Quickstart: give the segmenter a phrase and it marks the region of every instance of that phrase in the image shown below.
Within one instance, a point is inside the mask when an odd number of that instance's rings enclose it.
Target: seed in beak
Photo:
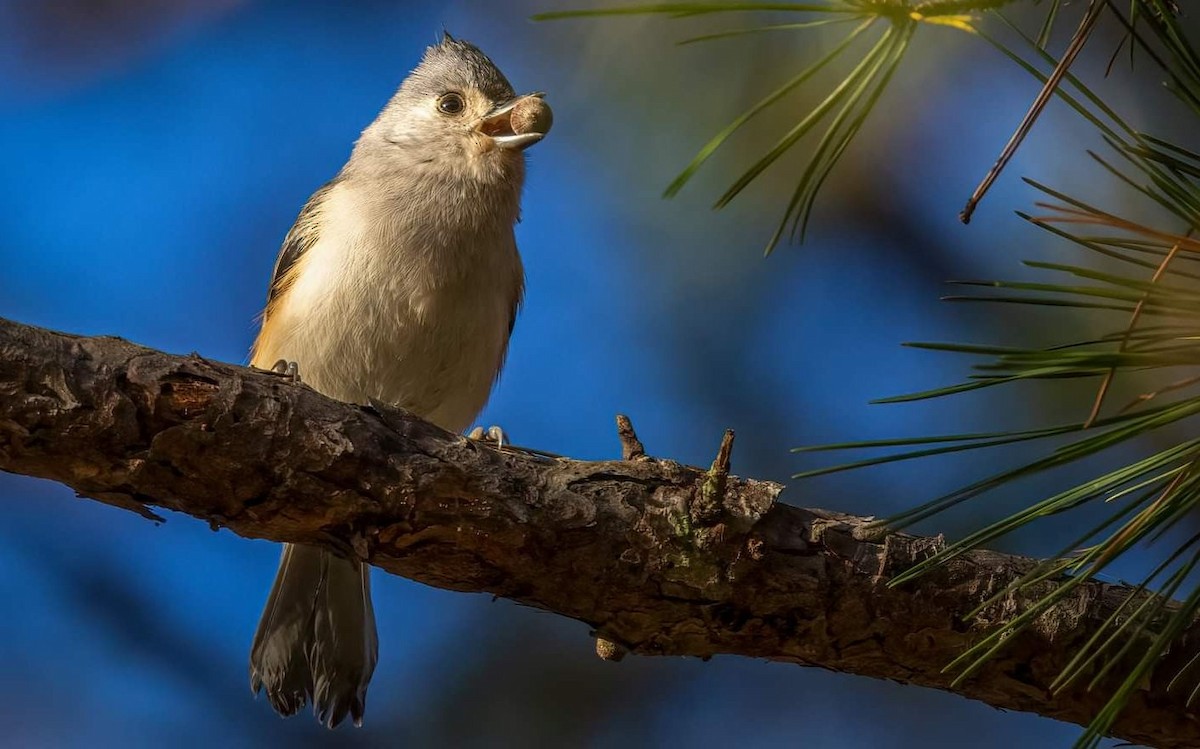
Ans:
[[[548,104],[540,97],[528,97],[518,102],[511,111],[509,119],[512,132],[517,135],[532,133],[546,134],[551,127],[553,119],[552,111]]]
[[[506,150],[522,150],[541,140],[552,126],[552,113],[548,104],[543,101],[540,93],[525,96],[507,103],[479,122],[477,126],[478,131],[491,138],[479,147],[485,150],[495,147]]]

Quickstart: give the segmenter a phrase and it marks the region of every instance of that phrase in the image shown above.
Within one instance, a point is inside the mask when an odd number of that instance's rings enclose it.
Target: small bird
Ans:
[[[340,173],[311,196],[282,244],[250,362],[255,367],[297,373],[316,391],[340,400],[363,404],[376,400],[408,410],[448,430],[462,433],[482,410],[503,363],[514,320],[523,295],[523,270],[514,237],[525,170],[525,149],[545,137],[553,117],[540,92],[519,97],[495,64],[474,45],[445,35],[425,56],[358,140]],[[251,687],[256,694],[263,688],[276,712],[291,716],[310,701],[320,722],[333,729],[348,715],[361,726],[367,686],[377,662],[377,639],[367,566],[320,548],[285,543],[280,565],[254,638],[250,658]]]

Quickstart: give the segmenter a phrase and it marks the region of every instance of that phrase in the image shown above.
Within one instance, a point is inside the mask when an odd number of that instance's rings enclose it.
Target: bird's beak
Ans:
[[[515,98],[498,106],[481,119],[475,129],[482,134],[488,136],[496,147],[506,150],[522,150],[541,140],[549,130],[552,120],[551,110],[542,98],[546,95],[540,91]]]

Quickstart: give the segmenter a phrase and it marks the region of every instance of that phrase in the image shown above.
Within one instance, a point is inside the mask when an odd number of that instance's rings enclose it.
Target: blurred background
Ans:
[[[556,114],[555,130],[532,151],[519,239],[528,272],[528,293],[504,374],[481,423],[501,423],[516,442],[584,459],[618,455],[613,416],[628,413],[651,453],[706,465],[725,427],[737,429],[736,472],[780,481],[819,462],[787,451],[801,444],[1082,419],[1093,394],[1051,389],[897,406],[869,406],[869,399],[951,383],[967,373],[962,359],[900,348],[905,340],[973,340],[1019,344],[1050,338],[1037,315],[939,303],[949,277],[1023,277],[1022,258],[1071,260],[1074,250],[1014,217],[1037,197],[1018,177],[1025,174],[1135,216],[1139,208],[1082,155],[1100,139],[1058,104],[1052,107],[968,228],[955,217],[1039,87],[999,54],[950,30],[924,28],[888,94],[823,191],[806,245],[761,254],[804,160],[801,148],[721,213],[708,207],[734,177],[828,92],[828,80],[805,87],[733,142],[673,201],[660,192],[711,135],[830,46],[819,30],[676,47],[687,36],[750,23],[738,17],[677,22],[651,17],[532,24],[534,11],[602,4],[605,0],[306,3],[245,0],[8,0],[0,13],[0,316],[75,333],[116,335],[169,351],[244,363],[279,244],[308,195],[338,170],[356,137],[443,28],[482,46],[521,91],[545,90]],[[130,746],[714,746],[919,747],[1069,746],[1079,729],[1034,716],[1004,713],[948,694],[811,669],[734,659],[598,661],[585,625],[485,597],[449,593],[377,573],[374,581],[382,651],[364,728],[327,732],[306,715],[283,722],[247,690],[247,650],[279,551],[174,515],[160,527],[45,482],[0,475],[0,540],[0,746]],[[789,485],[787,502],[884,516],[1030,455],[1019,450],[883,468]],[[1084,475],[1091,465],[1023,485],[918,528],[952,537]],[[1132,121],[1172,135],[1172,109],[1143,78],[1120,66],[1101,87]],[[1084,517],[1051,520],[1004,543],[1007,551],[1039,555],[1057,551]],[[1079,69],[1096,80],[1117,38],[1109,32]],[[1134,557],[1121,573],[1145,571]]]

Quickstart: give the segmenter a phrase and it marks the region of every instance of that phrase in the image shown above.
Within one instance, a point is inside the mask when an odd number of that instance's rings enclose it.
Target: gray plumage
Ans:
[[[272,705],[283,716],[295,715],[310,699],[319,721],[333,728],[348,714],[360,725],[365,709],[365,693],[377,659],[377,640],[367,567],[355,561],[339,558],[320,548],[285,543],[279,568],[253,642],[251,653],[251,688],[256,693],[265,686]]]
[[[506,78],[477,47],[448,37],[428,51],[377,118],[362,133],[344,169],[310,198],[286,237],[277,262],[261,331],[254,345],[252,364],[269,369],[278,360],[296,362],[304,382],[330,397],[364,404],[373,398],[414,412],[450,431],[462,432],[481,410],[498,375],[521,298],[523,273],[512,229],[518,218],[525,148],[543,137],[549,112],[538,96],[516,97]],[[367,566],[318,549],[287,544],[250,653],[251,688],[264,689],[278,713],[295,713],[309,701],[321,722],[335,727],[348,714],[359,724],[365,706],[365,692],[378,656]],[[510,114],[519,105],[545,108],[546,123],[539,132],[515,132]]]

